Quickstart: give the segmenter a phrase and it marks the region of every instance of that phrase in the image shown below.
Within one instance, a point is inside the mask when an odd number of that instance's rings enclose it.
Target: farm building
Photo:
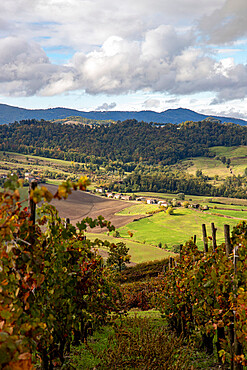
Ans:
[[[156,204],[157,203],[156,199],[147,199],[147,204]]]
[[[132,200],[132,197],[128,195],[122,195],[121,198],[123,200],[128,200],[126,201]]]
[[[143,197],[140,197],[136,198],[136,201],[145,201],[145,198]]]

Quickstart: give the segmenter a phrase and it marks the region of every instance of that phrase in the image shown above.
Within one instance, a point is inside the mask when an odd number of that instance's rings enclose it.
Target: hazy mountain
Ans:
[[[170,123],[177,124],[186,121],[200,121],[208,117],[207,115],[200,114],[188,109],[179,108],[177,109],[169,109],[163,112],[159,113],[152,111],[142,111],[136,112],[132,111],[92,111],[88,112],[80,111],[74,109],[64,108],[38,109],[33,110],[10,106],[4,104],[0,104],[0,124],[9,123],[26,119],[35,119],[40,120],[42,119],[47,120],[60,119],[72,116],[79,116],[91,119],[123,121],[127,119],[135,119],[139,121],[163,123]],[[247,125],[247,121],[241,119],[216,116],[210,116],[224,122],[230,122],[242,125]]]

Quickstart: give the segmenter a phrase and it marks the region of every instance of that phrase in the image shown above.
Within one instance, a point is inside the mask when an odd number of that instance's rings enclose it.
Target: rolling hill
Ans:
[[[185,121],[200,121],[205,119],[209,116],[202,114],[200,114],[191,110],[182,108],[174,109],[169,109],[160,113],[152,111],[141,111],[137,112],[133,111],[94,111],[86,112],[73,109],[57,107],[58,108],[42,109],[33,109],[35,110],[21,108],[2,104],[0,104],[0,124],[5,124],[28,119],[49,120],[61,119],[73,116],[78,116],[90,119],[99,120],[106,120],[123,121],[129,119],[135,119],[139,121],[162,123],[169,123],[178,124]],[[241,119],[216,116],[211,116],[214,118],[223,122],[230,122],[241,125],[247,125],[247,121]]]

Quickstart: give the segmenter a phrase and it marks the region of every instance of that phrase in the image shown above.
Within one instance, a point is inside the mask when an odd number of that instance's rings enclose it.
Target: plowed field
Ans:
[[[69,218],[72,224],[76,225],[75,224],[83,218],[86,217],[96,218],[97,216],[102,215],[106,220],[111,221],[113,225],[117,228],[125,225],[142,216],[132,215],[116,215],[114,214],[122,210],[127,207],[129,207],[134,203],[123,201],[115,200],[93,195],[87,192],[81,191],[73,191],[71,195],[65,200],[52,200],[51,204],[55,206],[59,212],[60,217]],[[56,192],[57,186],[53,185],[45,184],[49,191],[50,191],[54,194]],[[99,232],[103,230],[94,228],[92,232]]]

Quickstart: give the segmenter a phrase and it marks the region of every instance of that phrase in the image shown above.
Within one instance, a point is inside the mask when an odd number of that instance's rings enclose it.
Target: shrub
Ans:
[[[120,234],[118,230],[117,230],[113,233],[113,237],[117,237],[116,238],[120,237]]]
[[[128,254],[129,250],[129,248],[127,248],[125,243],[121,242],[114,244],[110,244],[109,249],[109,256],[107,260],[107,264],[110,266],[112,266],[117,269],[120,273],[126,266],[125,263],[130,261],[130,255]]]
[[[166,212],[168,215],[172,215],[174,212],[173,208],[171,206],[167,208],[169,209],[166,210]]]
[[[188,208],[189,204],[189,202],[188,201],[184,201],[182,204],[182,205],[184,208]]]

